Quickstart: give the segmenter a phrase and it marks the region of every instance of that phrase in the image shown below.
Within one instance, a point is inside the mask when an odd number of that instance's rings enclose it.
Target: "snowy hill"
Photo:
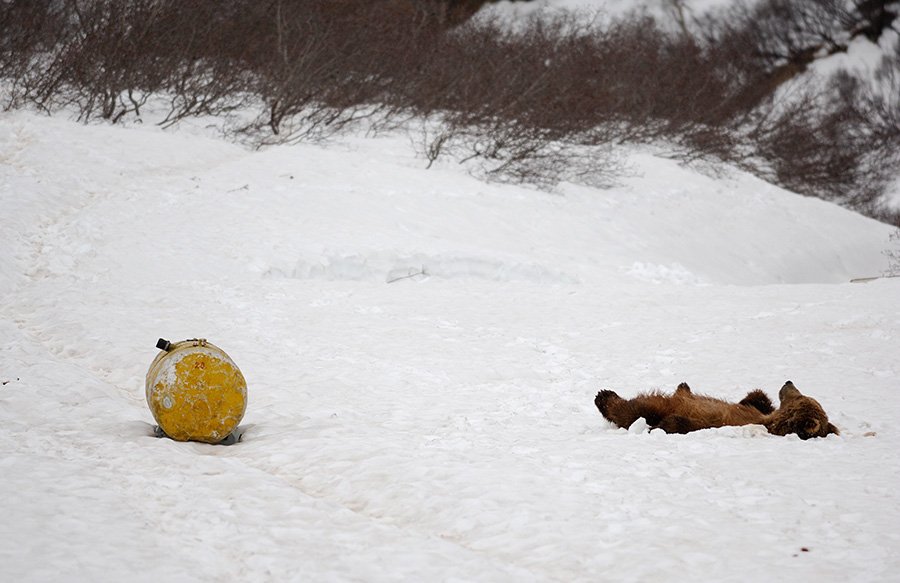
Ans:
[[[609,191],[564,184],[557,193],[479,182],[451,164],[425,171],[404,137],[250,151],[196,132],[78,125],[61,119],[5,112],[0,119],[0,444],[3,450],[0,574],[4,580],[487,581],[644,581],[677,575],[693,581],[754,580],[890,581],[898,570],[899,430],[900,279],[848,283],[885,270],[889,227],[816,199],[801,198],[736,171],[716,179],[638,150],[628,154],[629,175]],[[759,427],[708,430],[682,436],[615,429],[600,417],[591,400],[600,387],[626,394],[688,382],[698,391],[736,400],[757,386],[773,396],[786,378],[820,401],[843,435],[809,441],[768,435]],[[157,338],[207,337],[232,355],[249,382],[245,442],[228,448],[153,438],[142,384]]]

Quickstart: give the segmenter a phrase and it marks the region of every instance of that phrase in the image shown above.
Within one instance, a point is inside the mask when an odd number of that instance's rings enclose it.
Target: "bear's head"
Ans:
[[[770,415],[766,426],[770,433],[781,435],[796,434],[800,439],[804,440],[816,437],[825,437],[830,434],[839,434],[839,430],[829,421],[825,412],[821,406],[816,400],[804,395],[795,387],[791,381],[787,381],[779,392],[780,403],[778,408]]]

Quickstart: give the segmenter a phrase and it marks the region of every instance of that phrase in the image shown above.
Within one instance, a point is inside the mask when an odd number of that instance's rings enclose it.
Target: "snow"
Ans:
[[[632,172],[609,191],[568,184],[553,192],[479,182],[449,162],[426,171],[402,136],[250,151],[195,131],[89,126],[20,112],[0,114],[0,387],[0,544],[0,576],[7,581],[269,581],[644,581],[666,577],[697,581],[754,580],[891,581],[900,567],[899,428],[900,279],[848,283],[885,270],[889,227],[822,201],[797,196],[736,171],[714,178],[641,151],[624,152]],[[758,386],[774,396],[787,378],[821,403],[843,435],[809,441],[769,435],[758,426],[708,430],[682,436],[609,426],[592,405],[597,389],[612,388],[625,396],[686,381],[697,391],[735,400]],[[249,382],[244,442],[228,447],[154,439],[143,384],[159,336],[174,340],[204,336],[230,354]]]
[[[815,60],[810,67],[810,72],[823,79],[827,79],[839,71],[847,71],[868,79],[872,79],[876,68],[880,65],[884,57],[893,53],[897,44],[900,40],[900,34],[888,29],[881,37],[878,44],[862,36],[852,39],[849,43],[845,52],[838,52],[827,57]]]
[[[534,0],[527,2],[517,2],[513,0],[501,0],[482,9],[485,13],[497,15],[507,18],[521,18],[541,13],[573,12],[577,14],[618,16],[637,10],[644,11],[664,19],[671,18],[674,9],[672,0]],[[685,0],[681,2],[686,16],[695,15],[702,15],[715,10],[727,7],[732,4],[732,0]]]

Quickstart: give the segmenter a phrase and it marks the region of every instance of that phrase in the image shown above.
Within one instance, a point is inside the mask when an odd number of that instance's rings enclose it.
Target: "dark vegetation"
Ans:
[[[483,18],[470,18],[483,0],[0,0],[0,74],[2,107],[73,112],[81,121],[140,119],[149,100],[166,100],[160,125],[168,126],[193,116],[221,116],[234,137],[258,145],[324,138],[350,128],[372,132],[401,128],[411,132],[429,163],[445,156],[465,162],[488,178],[551,185],[563,179],[595,183],[611,180],[618,169],[611,147],[620,144],[649,144],[686,162],[726,160],[800,193],[830,199],[885,221],[897,222],[878,202],[888,180],[900,172],[900,51],[886,58],[873,79],[842,72],[827,81],[802,85],[795,80],[816,58],[843,51],[857,35],[877,41],[885,30],[898,28],[899,3],[869,0],[762,0],[667,29],[640,12],[619,19],[590,21],[563,16],[531,21],[514,29]]]

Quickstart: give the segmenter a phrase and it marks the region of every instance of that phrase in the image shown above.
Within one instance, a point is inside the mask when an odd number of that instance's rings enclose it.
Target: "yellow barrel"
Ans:
[[[223,440],[237,428],[246,410],[247,398],[246,382],[240,370],[224,351],[203,339],[194,339],[173,343],[161,339],[156,346],[162,350],[152,363],[146,377],[146,398],[154,418],[163,432],[169,437],[178,441],[198,441],[210,443],[217,443]]]

